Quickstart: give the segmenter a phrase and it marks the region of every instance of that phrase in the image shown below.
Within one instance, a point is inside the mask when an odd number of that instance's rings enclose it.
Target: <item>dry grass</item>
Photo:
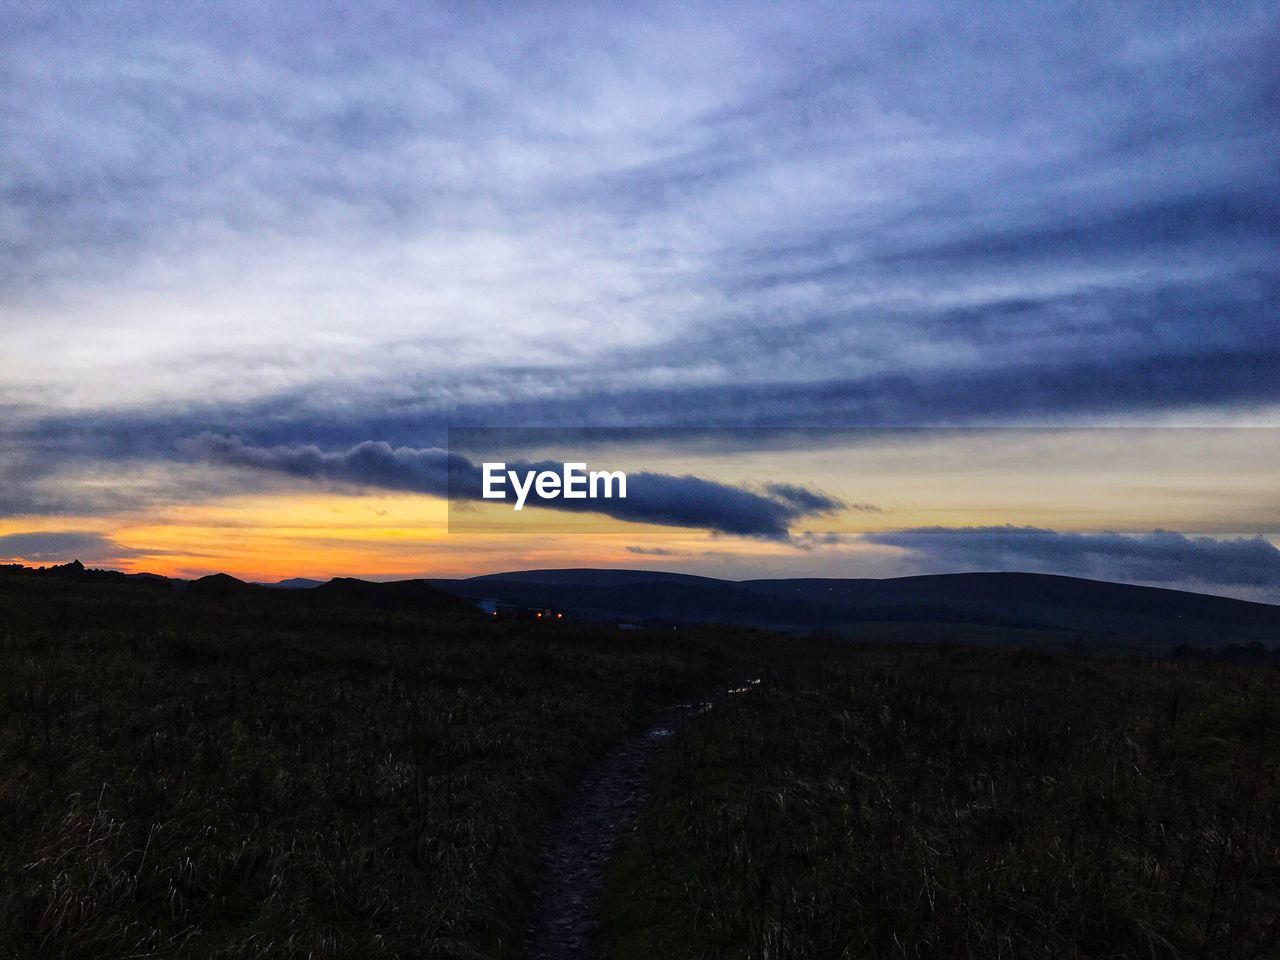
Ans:
[[[714,641],[608,633],[361,612],[321,614],[176,599],[142,588],[100,587],[0,577],[0,956],[12,958],[515,957],[540,832],[584,767],[609,743],[688,690],[702,687],[723,659]]]
[[[654,801],[609,878],[607,928],[614,958],[920,958],[1143,957],[1239,960],[1277,956],[1280,914],[1280,672],[1162,662],[1100,661],[973,649],[884,651],[836,647],[782,661],[763,687],[688,725],[664,759]]]

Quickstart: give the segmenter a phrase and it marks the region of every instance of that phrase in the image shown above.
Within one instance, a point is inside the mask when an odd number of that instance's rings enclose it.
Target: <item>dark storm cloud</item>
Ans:
[[[839,500],[794,485],[776,485],[761,493],[688,475],[675,476],[647,471],[628,472],[626,498],[574,500],[541,497],[531,490],[526,505],[565,511],[599,513],[620,520],[661,525],[704,529],[729,534],[780,539],[788,536],[790,523],[799,518],[833,513],[844,506]],[[343,451],[327,452],[313,446],[253,447],[237,438],[207,434],[181,442],[184,453],[218,465],[267,471],[307,480],[444,496],[456,500],[481,501],[483,469],[465,457],[439,448],[417,449],[394,447],[382,441],[366,441]],[[561,471],[562,463],[553,461],[511,462],[505,466],[523,476],[531,471]],[[515,500],[508,482],[505,491],[510,502]]]
[[[1045,572],[1112,580],[1158,583],[1200,584],[1218,587],[1275,587],[1280,584],[1280,549],[1262,537],[1238,538],[1189,537],[1176,532],[1160,531],[1139,535],[1112,533],[1066,533],[1034,527],[992,526],[988,527],[922,528],[863,535],[867,542],[909,550],[926,571],[980,570]]]

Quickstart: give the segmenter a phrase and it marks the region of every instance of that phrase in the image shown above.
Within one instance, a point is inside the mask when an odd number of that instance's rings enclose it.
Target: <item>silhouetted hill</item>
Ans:
[[[650,583],[678,583],[710,585],[728,583],[711,577],[669,572],[638,570],[582,568],[561,568],[555,569],[520,571],[483,575],[467,579],[467,583],[483,584],[488,582],[608,586]]]
[[[883,579],[765,579],[734,581],[657,571],[565,569],[494,574],[461,580],[423,579],[380,582],[341,577],[306,589],[274,589],[219,573],[190,581],[85,568],[75,562],[46,568],[0,567],[0,575],[45,577],[93,584],[128,584],[170,590],[179,595],[277,610],[326,608],[478,616],[475,600],[493,599],[524,607],[551,607],[584,620],[674,624],[719,623],[796,631],[827,630],[858,638],[900,641],[950,639],[981,643],[1081,644],[1163,654],[1181,646],[1212,650],[1258,642],[1269,649],[1280,643],[1280,606],[1181,591],[1042,574],[975,573]]]
[[[421,613],[464,613],[470,615],[476,612],[473,604],[453,594],[437,588],[423,580],[380,582],[349,578],[336,578],[308,589],[274,589],[242,581],[225,574],[215,574],[187,583],[185,589],[198,595],[221,598],[254,596],[277,606],[355,608],[374,610],[406,610]]]
[[[202,596],[221,598],[239,595],[249,592],[257,592],[260,588],[255,585],[247,583],[227,574],[217,573],[186,582],[185,589],[192,593]]]
[[[259,583],[258,585],[268,588],[277,589],[310,589],[321,585],[324,581],[317,580],[306,578],[296,577],[298,578],[289,578],[270,583]]]
[[[313,605],[325,604],[376,609],[404,609],[419,612],[477,614],[474,604],[452,593],[440,589],[421,579],[386,582],[367,581],[353,578],[335,578],[312,589],[288,591],[287,596],[292,602]]]
[[[44,577],[87,583],[130,583],[159,586],[169,590],[178,581],[148,573],[129,574],[114,570],[87,568],[78,559],[63,564],[34,568],[15,563],[0,565],[0,575],[14,575]]]
[[[1191,592],[1043,574],[1015,573],[967,573],[877,580],[809,579],[744,581],[741,586],[752,591],[803,602],[817,603],[864,618],[878,612],[895,612],[927,607],[967,622],[986,622],[1012,626],[1129,633],[1221,633],[1223,644],[1243,633],[1280,639],[1280,607]]]
[[[1010,573],[974,573],[883,579],[763,579],[738,582],[652,571],[602,570],[549,570],[490,575],[463,580],[433,580],[433,584],[471,599],[491,598],[511,603],[560,607],[587,619],[622,620],[667,619],[688,622],[721,622],[792,630],[839,629],[872,623],[961,625],[1016,630],[1054,631],[1162,652],[1182,643],[1213,647],[1256,640],[1271,645],[1280,642],[1280,607],[1188,592],[1042,574]]]
[[[0,575],[22,577],[49,578],[86,584],[112,584],[158,588],[177,597],[241,604],[247,609],[276,610],[334,608],[386,611],[404,610],[419,613],[480,616],[473,603],[454,594],[437,588],[422,579],[388,582],[377,582],[348,578],[337,578],[307,589],[278,589],[244,581],[222,572],[190,580],[167,578],[148,573],[128,574],[119,571],[87,569],[77,561],[68,564],[38,568],[12,564],[0,566]]]

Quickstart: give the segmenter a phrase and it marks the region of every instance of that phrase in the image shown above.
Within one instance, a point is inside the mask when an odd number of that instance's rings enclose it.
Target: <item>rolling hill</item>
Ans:
[[[789,630],[838,629],[891,624],[924,624],[1008,631],[1047,631],[1142,649],[1164,650],[1182,644],[1212,647],[1257,641],[1270,646],[1280,642],[1280,610],[1278,606],[1189,592],[1042,574],[1018,573],[968,573],[884,579],[767,579],[736,581],[650,571],[567,569],[488,575],[462,580],[430,580],[433,585],[473,600],[490,598],[514,604],[558,607],[590,620],[720,622]]]
[[[76,562],[37,570],[13,566],[0,571],[100,583],[126,583],[219,602],[248,602],[274,609],[307,608],[394,610],[475,616],[477,600],[493,600],[519,607],[555,608],[578,620],[653,626],[727,624],[795,632],[829,631],[852,638],[898,642],[947,640],[991,644],[1071,646],[1163,654],[1181,645],[1212,649],[1256,643],[1269,648],[1280,645],[1280,606],[1183,591],[1033,573],[967,573],[883,579],[792,578],[734,581],[677,573],[607,569],[565,569],[518,571],[459,579],[418,579],[384,582],[340,577],[325,581],[284,581],[289,587],[249,583],[223,573],[189,580],[88,569]]]

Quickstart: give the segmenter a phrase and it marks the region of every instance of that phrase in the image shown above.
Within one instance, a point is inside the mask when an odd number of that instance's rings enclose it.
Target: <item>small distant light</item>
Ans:
[[[544,615],[540,611],[536,613],[536,617],[539,618],[540,618]]]
[[[563,613],[559,612],[556,613],[556,618],[559,619],[563,617]]]

